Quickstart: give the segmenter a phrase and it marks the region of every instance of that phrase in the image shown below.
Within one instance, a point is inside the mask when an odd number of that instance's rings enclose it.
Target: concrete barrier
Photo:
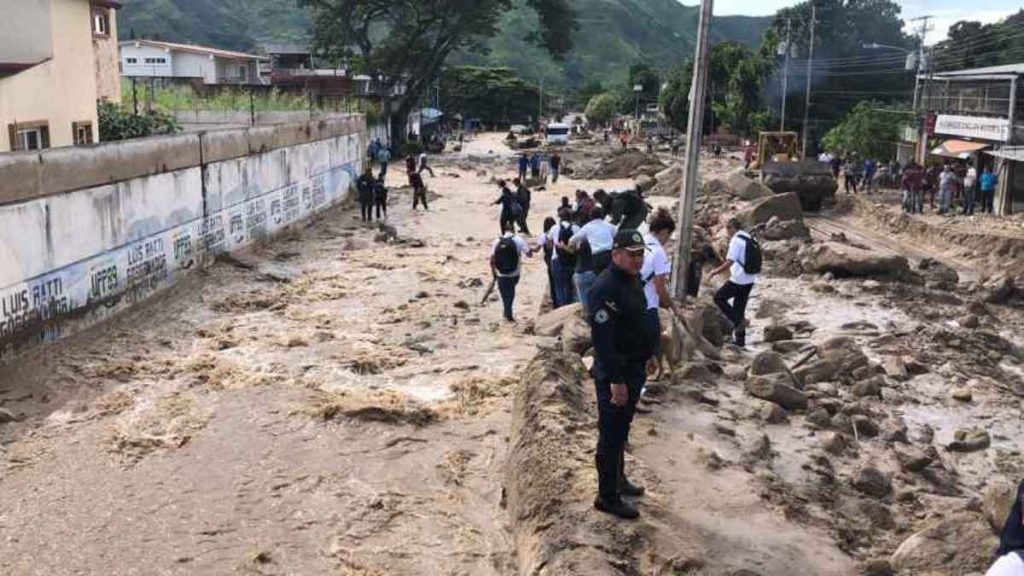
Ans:
[[[174,136],[111,145],[0,156],[0,278],[0,359],[36,342],[56,340],[143,300],[209,263],[220,253],[234,251],[304,223],[345,198],[364,161],[367,145],[365,123],[361,118]]]

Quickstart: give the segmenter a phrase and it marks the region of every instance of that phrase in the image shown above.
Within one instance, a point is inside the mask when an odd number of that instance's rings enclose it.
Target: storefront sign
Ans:
[[[943,115],[938,115],[935,126],[935,133],[940,135],[955,136],[998,142],[1008,142],[1010,134],[1009,120],[1002,118]]]

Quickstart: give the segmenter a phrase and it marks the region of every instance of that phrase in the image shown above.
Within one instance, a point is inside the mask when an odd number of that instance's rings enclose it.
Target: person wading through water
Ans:
[[[514,224],[519,221],[522,209],[515,197],[515,193],[510,189],[506,181],[502,180],[498,182],[500,190],[500,197],[491,204],[501,206],[501,211],[499,217],[499,226],[503,233],[509,228],[508,224],[513,225],[512,229],[514,230]]]
[[[375,181],[374,190],[374,202],[376,210],[376,216],[378,220],[387,218],[388,189],[384,186],[383,182]]]
[[[653,355],[658,335],[651,332],[646,310],[647,304],[638,274],[644,261],[645,245],[641,232],[622,228],[615,237],[611,264],[598,278],[591,293],[593,308],[589,315],[594,349],[594,376],[598,408],[598,438],[595,460],[598,476],[598,495],[594,502],[595,508],[622,518],[633,519],[639,516],[638,510],[623,500],[623,496],[642,496],[645,490],[629,482],[624,471],[624,449],[628,441],[630,428],[640,395],[646,381],[646,364]]]
[[[415,156],[409,154],[406,159],[406,166],[409,183],[413,190],[413,210],[416,210],[421,201],[425,210],[429,210],[427,203],[426,191],[426,187],[421,176],[417,170],[417,164]]]
[[[529,235],[530,233],[527,221],[530,209],[532,195],[530,189],[520,179],[515,179],[513,182],[516,187],[516,192],[515,197],[521,209],[517,222],[520,228],[520,232]]]
[[[524,239],[514,234],[513,223],[505,223],[505,229],[502,234],[492,245],[491,265],[503,305],[505,321],[515,322],[513,309],[517,285],[521,274],[521,264],[522,256],[531,257],[533,253]]]
[[[376,185],[376,181],[373,176],[371,166],[367,166],[365,172],[357,179],[356,184],[361,212],[361,220],[365,222],[372,220],[372,211],[374,195],[374,188]]]

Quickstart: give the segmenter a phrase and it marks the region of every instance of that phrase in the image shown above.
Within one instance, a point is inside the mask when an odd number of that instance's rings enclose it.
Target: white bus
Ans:
[[[546,132],[546,140],[548,144],[568,144],[569,140],[570,127],[568,124],[558,123],[552,123],[547,125]]]

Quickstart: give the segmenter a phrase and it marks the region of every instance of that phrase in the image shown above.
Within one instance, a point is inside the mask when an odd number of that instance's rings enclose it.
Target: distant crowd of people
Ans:
[[[990,166],[986,166],[979,172],[973,161],[948,161],[942,164],[932,163],[924,167],[912,160],[903,165],[895,160],[880,163],[871,158],[860,160],[824,154],[818,160],[828,164],[837,182],[841,182],[846,194],[874,194],[880,186],[902,190],[902,209],[908,213],[923,213],[926,197],[930,208],[940,214],[948,214],[959,208],[962,214],[972,215],[976,212],[994,213],[994,200],[998,179]]]

